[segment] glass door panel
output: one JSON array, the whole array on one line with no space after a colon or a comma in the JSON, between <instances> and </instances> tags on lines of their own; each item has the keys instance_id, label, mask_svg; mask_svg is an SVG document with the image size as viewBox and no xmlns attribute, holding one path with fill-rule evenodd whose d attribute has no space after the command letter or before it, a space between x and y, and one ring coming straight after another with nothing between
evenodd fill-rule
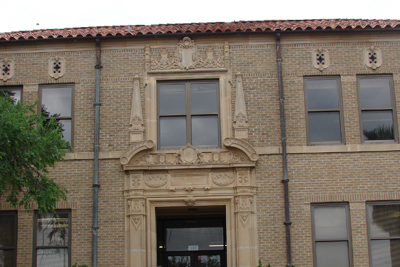
<instances>
[{"instance_id":1,"label":"glass door panel","mask_svg":"<svg viewBox=\"0 0 400 267\"><path fill-rule=\"evenodd\" d=\"M197 258L197 267L221 267L221 259L220 255L198 255Z\"/></svg>"},{"instance_id":2,"label":"glass door panel","mask_svg":"<svg viewBox=\"0 0 400 267\"><path fill-rule=\"evenodd\" d=\"M172 256L168 256L167 260L168 264L168 267L190 267L192 266L191 261L191 257L189 256L176 256L170 255Z\"/></svg>"}]
</instances>

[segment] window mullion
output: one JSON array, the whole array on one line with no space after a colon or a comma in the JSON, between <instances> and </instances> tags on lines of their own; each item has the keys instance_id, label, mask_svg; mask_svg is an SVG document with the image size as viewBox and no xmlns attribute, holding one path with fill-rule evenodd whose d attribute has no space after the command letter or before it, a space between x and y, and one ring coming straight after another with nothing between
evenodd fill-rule
<instances>
[{"instance_id":1,"label":"window mullion","mask_svg":"<svg viewBox=\"0 0 400 267\"><path fill-rule=\"evenodd\" d=\"M191 114L191 84L192 83L188 82L184 85L186 85L186 129L187 143L192 144L192 126L191 119L192 121Z\"/></svg>"}]
</instances>

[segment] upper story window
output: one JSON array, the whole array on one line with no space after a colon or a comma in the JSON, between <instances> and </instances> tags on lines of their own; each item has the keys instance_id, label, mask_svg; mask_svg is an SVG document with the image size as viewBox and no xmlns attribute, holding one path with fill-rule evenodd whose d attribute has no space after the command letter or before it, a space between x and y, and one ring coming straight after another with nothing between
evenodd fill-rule
<instances>
[{"instance_id":1,"label":"upper story window","mask_svg":"<svg viewBox=\"0 0 400 267\"><path fill-rule=\"evenodd\" d=\"M372 75L368 76L361 76L357 77L359 102L360 118L360 124L362 141L389 140L397 141L397 133L395 105L395 101L393 89L393 81L392 76L386 75L379 76Z\"/></svg>"},{"instance_id":2,"label":"upper story window","mask_svg":"<svg viewBox=\"0 0 400 267\"><path fill-rule=\"evenodd\" d=\"M20 87L0 87L0 93L9 95L12 99L13 98L15 104L18 101L22 101L22 88Z\"/></svg>"},{"instance_id":3,"label":"upper story window","mask_svg":"<svg viewBox=\"0 0 400 267\"><path fill-rule=\"evenodd\" d=\"M17 241L17 211L2 211L0 214L0 266L13 267L17 266L16 263Z\"/></svg>"},{"instance_id":4,"label":"upper story window","mask_svg":"<svg viewBox=\"0 0 400 267\"><path fill-rule=\"evenodd\" d=\"M209 148L213 148L220 147L219 104L219 85L218 81L212 80L181 81L161 82L157 83L158 105L158 132L159 148L178 148L183 147L189 143L196 147Z\"/></svg>"},{"instance_id":5,"label":"upper story window","mask_svg":"<svg viewBox=\"0 0 400 267\"><path fill-rule=\"evenodd\" d=\"M312 218L312 224L314 259L314 266L318 267L322 266L331 267L341 266L342 267L347 267L352 266L352 260L350 230L351 232L349 210L348 204L338 204L316 204L311 206Z\"/></svg>"},{"instance_id":6,"label":"upper story window","mask_svg":"<svg viewBox=\"0 0 400 267\"><path fill-rule=\"evenodd\" d=\"M73 145L73 107L74 85L60 85L56 84L54 85L46 85L40 86L39 95L39 101L40 112L47 118L55 117L60 125L61 125L63 130L62 135L63 139L69 142L72 147Z\"/></svg>"},{"instance_id":7,"label":"upper story window","mask_svg":"<svg viewBox=\"0 0 400 267\"><path fill-rule=\"evenodd\" d=\"M371 203L367 205L367 213L368 233L370 257L370 267L389 267L400 266L400 257L399 253L400 249L400 203L378 202L380 203Z\"/></svg>"},{"instance_id":8,"label":"upper story window","mask_svg":"<svg viewBox=\"0 0 400 267\"><path fill-rule=\"evenodd\" d=\"M57 211L56 213L48 214L39 214L35 211L34 220L34 231L33 262L33 266L38 267L56 266L65 267L70 266L71 244L71 215L70 211Z\"/></svg>"},{"instance_id":9,"label":"upper story window","mask_svg":"<svg viewBox=\"0 0 400 267\"><path fill-rule=\"evenodd\" d=\"M307 139L309 145L322 144L337 144L344 143L343 110L342 105L341 92L340 77L304 77L306 115L307 129Z\"/></svg>"}]
</instances>

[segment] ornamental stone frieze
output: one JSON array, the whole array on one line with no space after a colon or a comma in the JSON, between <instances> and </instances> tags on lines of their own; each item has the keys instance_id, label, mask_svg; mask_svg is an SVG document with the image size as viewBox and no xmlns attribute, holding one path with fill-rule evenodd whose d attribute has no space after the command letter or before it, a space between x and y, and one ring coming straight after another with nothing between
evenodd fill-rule
<instances>
[{"instance_id":1,"label":"ornamental stone frieze","mask_svg":"<svg viewBox=\"0 0 400 267\"><path fill-rule=\"evenodd\" d=\"M225 43L224 50L218 49L212 46L202 47L198 47L194 40L188 37L185 37L178 43L176 48L164 48L152 50L148 44L145 48L145 67L146 71L167 70L180 70L203 69L224 69L229 67L229 45Z\"/></svg>"}]
</instances>

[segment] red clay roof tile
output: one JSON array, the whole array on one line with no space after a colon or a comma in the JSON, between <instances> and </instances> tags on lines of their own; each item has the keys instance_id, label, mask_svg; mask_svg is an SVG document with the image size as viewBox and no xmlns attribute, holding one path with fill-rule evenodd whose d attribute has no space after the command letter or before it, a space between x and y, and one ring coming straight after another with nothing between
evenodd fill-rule
<instances>
[{"instance_id":1,"label":"red clay roof tile","mask_svg":"<svg viewBox=\"0 0 400 267\"><path fill-rule=\"evenodd\" d=\"M340 19L322 19L318 20L284 20L262 21L243 21L226 23L222 22L208 23L174 24L165 24L145 26L141 25L133 26L113 26L93 27L77 28L55 29L37 30L16 32L4 33L0 33L0 42L16 40L48 39L55 38L90 37L119 36L152 35L183 33L211 33L244 32L292 31L325 30L339 30L346 29L350 30L357 29L400 29L400 20L362 20Z\"/></svg>"}]
</instances>

